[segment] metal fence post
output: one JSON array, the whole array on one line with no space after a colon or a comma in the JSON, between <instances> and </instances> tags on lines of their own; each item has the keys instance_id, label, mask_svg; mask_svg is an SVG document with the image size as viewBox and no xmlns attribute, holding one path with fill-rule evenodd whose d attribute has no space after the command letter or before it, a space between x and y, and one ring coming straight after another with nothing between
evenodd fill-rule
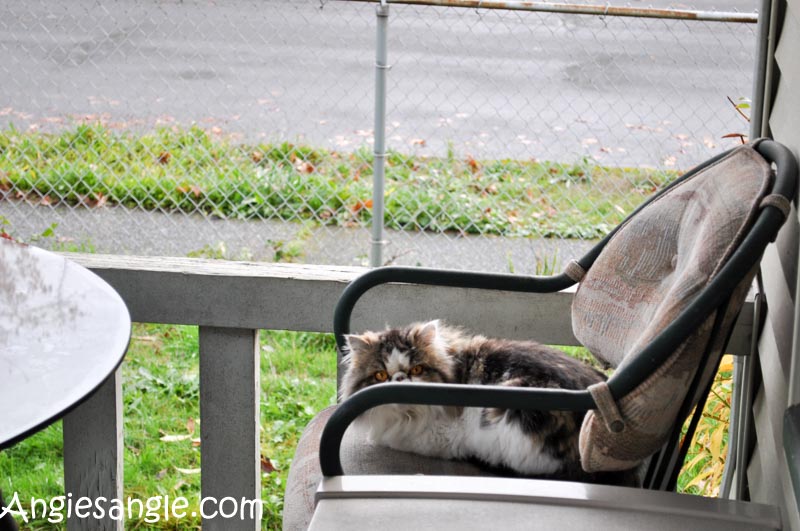
<instances>
[{"instance_id":1,"label":"metal fence post","mask_svg":"<svg viewBox=\"0 0 800 531\"><path fill-rule=\"evenodd\" d=\"M771 29L774 25L772 4L773 0L761 0L757 29L755 74L753 82L749 136L751 140L764 136L769 132L764 116L768 116L768 106L771 105L772 90L775 83L771 54L774 53L774 35L771 35ZM768 89L770 93L768 97L767 93Z\"/></svg>"},{"instance_id":2,"label":"metal fence post","mask_svg":"<svg viewBox=\"0 0 800 531\"><path fill-rule=\"evenodd\" d=\"M388 25L389 7L385 0L381 0L376 10L377 27L376 36L375 93L374 138L372 223L371 229L372 235L370 254L370 266L375 267L381 266L383 261L382 255L383 247L386 243L383 238L384 208L384 187L386 151L385 144L386 108L386 72L389 67L387 63L388 49Z\"/></svg>"}]
</instances>

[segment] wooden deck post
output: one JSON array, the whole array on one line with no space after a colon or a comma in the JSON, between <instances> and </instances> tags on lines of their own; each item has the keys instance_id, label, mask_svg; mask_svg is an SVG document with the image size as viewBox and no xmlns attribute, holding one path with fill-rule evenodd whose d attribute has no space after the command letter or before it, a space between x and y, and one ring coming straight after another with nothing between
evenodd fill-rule
<instances>
[{"instance_id":1,"label":"wooden deck post","mask_svg":"<svg viewBox=\"0 0 800 531\"><path fill-rule=\"evenodd\" d=\"M225 498L234 498L237 508L241 509L243 500L253 501L261 499L260 474L259 419L260 389L259 372L258 330L200 326L199 338L200 362L201 467L201 498L214 498L203 507L206 514L218 511L226 515L235 508L233 503L219 504ZM260 530L260 521L257 517L241 519L239 514L233 518L203 518L204 531L225 530Z\"/></svg>"},{"instance_id":2,"label":"wooden deck post","mask_svg":"<svg viewBox=\"0 0 800 531\"><path fill-rule=\"evenodd\" d=\"M86 401L65 416L63 420L64 462L64 476L65 494L72 497L73 503L84 496L94 503L102 497L108 500L122 500L123 461L122 398L120 369L117 369ZM67 522L68 531L88 530L121 531L123 527L122 517L112 518L108 511L110 504L105 504L105 518L78 518L74 512Z\"/></svg>"}]
</instances>

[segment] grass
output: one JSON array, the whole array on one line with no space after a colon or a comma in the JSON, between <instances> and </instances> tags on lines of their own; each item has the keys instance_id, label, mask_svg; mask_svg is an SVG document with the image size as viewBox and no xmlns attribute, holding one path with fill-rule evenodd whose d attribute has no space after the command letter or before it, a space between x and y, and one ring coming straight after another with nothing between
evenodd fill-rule
<instances>
[{"instance_id":1,"label":"grass","mask_svg":"<svg viewBox=\"0 0 800 531\"><path fill-rule=\"evenodd\" d=\"M196 327L134 324L132 344L123 366L124 426L124 496L142 499L158 495L183 496L197 504L200 488L198 333ZM266 502L263 529L280 529L283 497L288 469L300 434L315 413L334 402L335 388L335 353L332 335L262 331L260 347L261 363L261 413L262 499ZM8 493L17 492L23 501L32 497L50 499L63 493L63 478L61 426L59 422L0 454L0 489ZM725 359L691 452L679 480L679 491L713 496L718 488L724 457L727 422L726 406L730 391L730 361ZM198 529L200 524L199 518L187 518L150 524L142 519L127 522L127 529ZM34 530L64 529L63 525L40 520L25 527ZM563 350L586 361L592 360L585 349L571 347Z\"/></svg>"},{"instance_id":2,"label":"grass","mask_svg":"<svg viewBox=\"0 0 800 531\"><path fill-rule=\"evenodd\" d=\"M694 438L683 467L682 472L678 479L677 490L681 492L714 497L718 496L723 472L725 467L733 376L733 358L725 355L721 362Z\"/></svg>"},{"instance_id":3,"label":"grass","mask_svg":"<svg viewBox=\"0 0 800 531\"><path fill-rule=\"evenodd\" d=\"M80 125L57 134L18 131L12 127L0 132L0 188L15 197L51 204L63 203L90 207L109 204L152 210L199 212L226 218L304 220L342 226L364 223L370 219L372 204L372 152L367 146L349 154L288 143L247 145L212 136L199 127L161 129L151 133L116 132L99 125ZM394 229L526 237L595 238L603 236L650 193L676 176L675 172L599 166L587 157L570 164L556 162L459 158L450 150L445 157L419 157L390 151L386 164L385 226Z\"/></svg>"}]
</instances>

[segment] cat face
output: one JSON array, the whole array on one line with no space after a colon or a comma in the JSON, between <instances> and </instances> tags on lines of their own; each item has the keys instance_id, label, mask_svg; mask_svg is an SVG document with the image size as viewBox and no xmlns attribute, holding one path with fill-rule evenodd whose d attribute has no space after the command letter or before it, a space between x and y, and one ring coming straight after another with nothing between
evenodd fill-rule
<instances>
[{"instance_id":1,"label":"cat face","mask_svg":"<svg viewBox=\"0 0 800 531\"><path fill-rule=\"evenodd\" d=\"M352 335L346 336L349 353L343 360L346 368L342 383L342 398L346 398L364 387L387 382L431 382L440 383L453 381L453 361L440 334L438 321L432 321L427 323L415 324L403 329L390 329L378 333L368 332L362 335Z\"/></svg>"}]
</instances>

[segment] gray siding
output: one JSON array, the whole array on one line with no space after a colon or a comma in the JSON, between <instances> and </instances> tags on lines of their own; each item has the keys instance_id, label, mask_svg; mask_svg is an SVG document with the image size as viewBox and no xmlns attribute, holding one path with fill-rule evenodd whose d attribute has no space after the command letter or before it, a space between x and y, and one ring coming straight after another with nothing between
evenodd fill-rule
<instances>
[{"instance_id":1,"label":"gray siding","mask_svg":"<svg viewBox=\"0 0 800 531\"><path fill-rule=\"evenodd\" d=\"M798 267L798 237L800 230L797 211L793 208L791 215L775 244L770 246L765 254L762 268L768 307L767 316L759 341L760 369L763 381L757 392L754 407L756 438L755 452L748 469L752 500L779 505L782 509L786 528L799 530L800 522L782 444L782 418L788 402L789 377L793 348L796 283ZM770 103L769 126L775 139L788 146L796 155L800 155L800 78L800 0L790 0L784 14L774 55L775 76L768 83L767 94L775 93L775 99Z\"/></svg>"}]
</instances>

